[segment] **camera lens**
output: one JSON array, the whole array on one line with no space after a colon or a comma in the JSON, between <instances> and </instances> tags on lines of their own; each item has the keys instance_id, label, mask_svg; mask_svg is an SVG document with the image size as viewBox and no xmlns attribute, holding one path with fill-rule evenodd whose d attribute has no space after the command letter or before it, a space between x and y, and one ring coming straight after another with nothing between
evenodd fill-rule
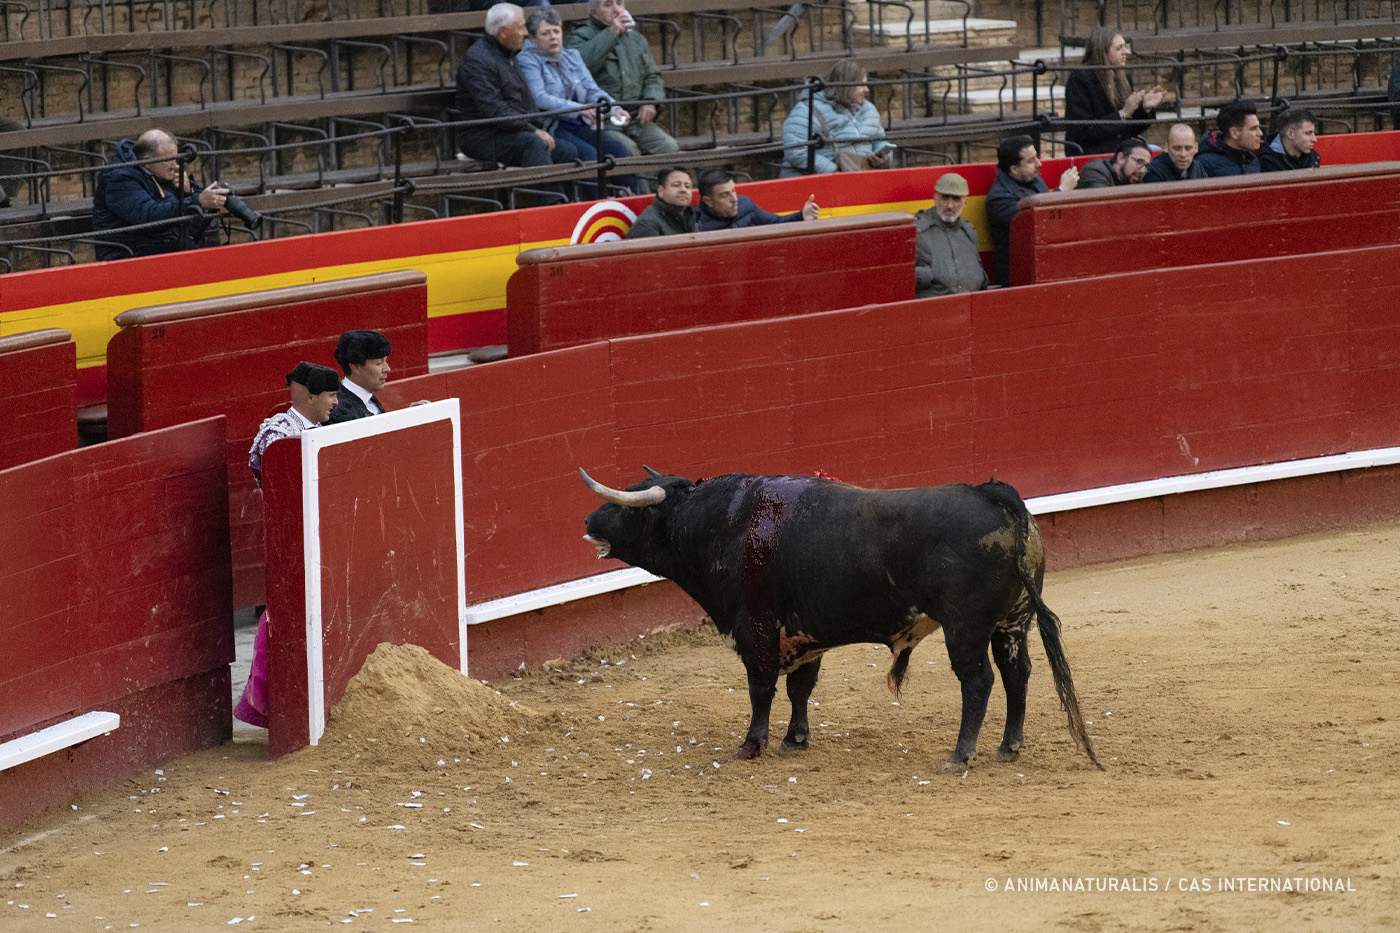
<instances>
[{"instance_id":1,"label":"camera lens","mask_svg":"<svg viewBox=\"0 0 1400 933\"><path fill-rule=\"evenodd\" d=\"M225 210L242 221L247 228L256 229L262 221L262 215L248 206L240 197L231 192L226 195L224 205Z\"/></svg>"}]
</instances>

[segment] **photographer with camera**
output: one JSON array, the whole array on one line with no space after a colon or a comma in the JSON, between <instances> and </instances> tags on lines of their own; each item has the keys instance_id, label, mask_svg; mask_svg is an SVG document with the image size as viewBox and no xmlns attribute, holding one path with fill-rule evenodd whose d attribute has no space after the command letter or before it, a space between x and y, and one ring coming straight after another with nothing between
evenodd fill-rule
<instances>
[{"instance_id":1,"label":"photographer with camera","mask_svg":"<svg viewBox=\"0 0 1400 933\"><path fill-rule=\"evenodd\" d=\"M161 129L152 129L141 135L134 143L124 139L118 146L115 161L99 173L93 200L93 228L99 239L111 242L96 245L97 260L123 259L129 254L114 243L128 246L136 257L177 251L191 245L198 246L213 214L231 212L253 227L259 218L218 182L202 188L185 172L185 164L194 158L193 149L182 155L173 137ZM162 221L168 223L132 230L125 228Z\"/></svg>"}]
</instances>

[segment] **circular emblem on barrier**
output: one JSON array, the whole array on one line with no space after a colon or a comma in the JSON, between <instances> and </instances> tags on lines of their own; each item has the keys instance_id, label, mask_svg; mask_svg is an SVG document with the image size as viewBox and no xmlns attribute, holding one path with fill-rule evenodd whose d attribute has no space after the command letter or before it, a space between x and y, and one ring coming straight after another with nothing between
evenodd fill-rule
<instances>
[{"instance_id":1,"label":"circular emblem on barrier","mask_svg":"<svg viewBox=\"0 0 1400 933\"><path fill-rule=\"evenodd\" d=\"M637 216L626 205L614 200L606 200L594 204L581 216L572 233L571 244L576 244L622 240Z\"/></svg>"}]
</instances>

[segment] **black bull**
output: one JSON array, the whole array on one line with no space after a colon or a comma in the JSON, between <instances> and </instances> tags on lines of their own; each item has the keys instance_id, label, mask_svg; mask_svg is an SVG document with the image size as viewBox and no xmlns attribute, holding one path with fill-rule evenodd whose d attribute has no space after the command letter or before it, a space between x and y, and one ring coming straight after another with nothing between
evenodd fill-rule
<instances>
[{"instance_id":1,"label":"black bull","mask_svg":"<svg viewBox=\"0 0 1400 933\"><path fill-rule=\"evenodd\" d=\"M766 746L778 677L785 673L792 712L782 751L807 748L809 733L807 707L825 650L868 641L888 646L894 657L887 681L898 695L912 651L922 638L942 627L953 670L961 683L962 711L958 740L944 770L961 770L973 756L995 678L987 654L989 644L1007 694L1007 718L997 760L1014 761L1022 746L1026 695L1031 663L1027 648L1028 623L1034 614L1072 737L1098 766L1080 713L1056 618L1040 598L1045 556L1038 528L1015 489L1001 482L881 491L810 477L731 474L697 482L655 473L624 491L601 486L580 470L587 485L608 502L585 517L587 536L602 557L613 557L672 580L703 607L722 634L731 638L747 672L753 718L737 758L756 758Z\"/></svg>"}]
</instances>

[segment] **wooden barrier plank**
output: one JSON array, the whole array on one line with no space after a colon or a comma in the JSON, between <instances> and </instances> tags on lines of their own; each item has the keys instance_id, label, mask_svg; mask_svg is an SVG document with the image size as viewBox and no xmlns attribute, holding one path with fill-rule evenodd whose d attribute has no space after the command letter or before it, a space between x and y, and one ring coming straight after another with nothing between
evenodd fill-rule
<instances>
[{"instance_id":1,"label":"wooden barrier plank","mask_svg":"<svg viewBox=\"0 0 1400 933\"><path fill-rule=\"evenodd\" d=\"M913 228L911 216L901 213L878 214L599 244L535 249L521 252L507 288L508 345L516 356L603 339L827 310L860 304L913 298ZM646 271L665 267L666 275L646 275ZM795 271L802 273L794 288Z\"/></svg>"},{"instance_id":2,"label":"wooden barrier plank","mask_svg":"<svg viewBox=\"0 0 1400 933\"><path fill-rule=\"evenodd\" d=\"M0 470L74 449L77 443L76 416L76 346L68 330L49 328L0 337L0 365L6 373L6 393L4 405L0 405Z\"/></svg>"}]
</instances>

